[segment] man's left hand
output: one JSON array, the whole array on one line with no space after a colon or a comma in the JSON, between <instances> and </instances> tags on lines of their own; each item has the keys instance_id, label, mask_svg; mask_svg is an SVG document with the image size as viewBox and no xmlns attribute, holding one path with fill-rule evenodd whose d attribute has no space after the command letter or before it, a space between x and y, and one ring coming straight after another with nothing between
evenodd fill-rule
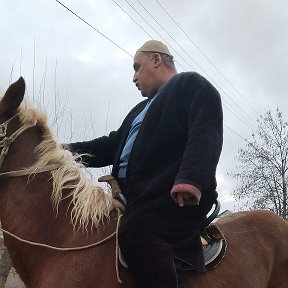
<instances>
[{"instance_id":1,"label":"man's left hand","mask_svg":"<svg viewBox=\"0 0 288 288\"><path fill-rule=\"evenodd\" d=\"M175 185L174 185L171 191L171 196L175 202L175 203L180 204L178 205L182 207L185 205L190 205L194 206L199 205L199 204L201 197L201 191L196 187L192 185L188 184L177 184Z\"/></svg>"}]
</instances>

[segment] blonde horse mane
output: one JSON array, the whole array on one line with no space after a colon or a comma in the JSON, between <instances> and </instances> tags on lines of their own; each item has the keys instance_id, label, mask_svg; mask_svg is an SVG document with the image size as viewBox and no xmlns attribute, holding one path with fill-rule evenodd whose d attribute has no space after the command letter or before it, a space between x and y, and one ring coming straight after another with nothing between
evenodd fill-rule
<instances>
[{"instance_id":1,"label":"blonde horse mane","mask_svg":"<svg viewBox=\"0 0 288 288\"><path fill-rule=\"evenodd\" d=\"M78 224L81 228L86 230L90 227L92 229L99 226L105 218L109 218L111 211L115 209L118 210L123 208L119 202L112 198L111 194L106 194L101 187L95 185L90 177L88 179L88 174L85 169L84 165L75 160L79 160L79 156L73 156L72 153L62 148L61 144L57 143L52 133L47 124L47 117L45 113L41 112L37 109L30 107L26 102L21 105L19 113L20 120L23 124L27 124L37 122L37 126L41 128L43 133L42 138L42 142L37 146L35 150L37 161L33 166L29 167L32 177L40 168L50 164L59 164L60 168L52 171L53 185L53 190L51 195L51 199L53 206L57 214L61 199L71 198L70 204L68 208L71 208L71 221L74 227ZM62 192L67 191L64 196Z\"/></svg>"}]
</instances>

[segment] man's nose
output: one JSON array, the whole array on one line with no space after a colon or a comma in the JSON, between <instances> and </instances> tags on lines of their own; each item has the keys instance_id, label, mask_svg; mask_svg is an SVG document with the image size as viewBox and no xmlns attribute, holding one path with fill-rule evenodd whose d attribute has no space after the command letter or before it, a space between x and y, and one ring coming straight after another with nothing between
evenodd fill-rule
<instances>
[{"instance_id":1,"label":"man's nose","mask_svg":"<svg viewBox=\"0 0 288 288\"><path fill-rule=\"evenodd\" d=\"M138 81L136 73L134 73L133 78L133 82L136 83L137 79Z\"/></svg>"}]
</instances>

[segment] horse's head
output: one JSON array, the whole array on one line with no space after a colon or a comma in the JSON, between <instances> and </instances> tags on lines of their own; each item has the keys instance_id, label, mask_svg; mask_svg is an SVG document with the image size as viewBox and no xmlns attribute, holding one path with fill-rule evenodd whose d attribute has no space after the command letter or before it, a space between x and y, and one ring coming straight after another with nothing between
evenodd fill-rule
<instances>
[{"instance_id":1,"label":"horse's head","mask_svg":"<svg viewBox=\"0 0 288 288\"><path fill-rule=\"evenodd\" d=\"M21 76L18 81L12 84L7 90L4 96L0 100L0 170L5 169L10 169L12 163L16 163L16 165L28 165L34 160L31 160L26 157L18 158L17 159L18 155L16 155L16 146L18 147L26 144L21 139L22 143L15 145L16 141L28 128L36 126L36 120L34 120L29 117L29 121L22 121L20 114L20 105L23 101L25 90L25 81ZM10 152L10 161L6 161L9 150ZM10 150L11 147L13 147L11 152ZM27 150L25 155L27 156ZM3 176L3 172L0 175Z\"/></svg>"},{"instance_id":2,"label":"horse's head","mask_svg":"<svg viewBox=\"0 0 288 288\"><path fill-rule=\"evenodd\" d=\"M18 109L20 105L23 100L25 91L25 82L24 80L21 76L16 82L10 85L5 94L0 101L0 124L1 124L7 121L8 119L16 114Z\"/></svg>"},{"instance_id":3,"label":"horse's head","mask_svg":"<svg viewBox=\"0 0 288 288\"><path fill-rule=\"evenodd\" d=\"M103 189L96 185L87 177L82 164L78 162L70 152L63 149L61 145L57 142L48 126L48 122L45 114L38 109L34 108L26 103L21 104L24 98L25 86L24 78L20 77L18 81L12 84L7 90L4 96L0 101L0 186L1 184L1 179L9 177L18 177L34 175L32 178L37 180L36 174L40 174L44 172L51 171L52 175L47 176L48 179L53 181L53 190L51 194L53 205L57 211L59 204L63 198L70 198L73 205L71 217L74 224L79 223L82 227L87 229L89 223L97 227L105 217L109 217L111 210L122 208L118 201L114 200L111 196L106 194Z\"/></svg>"}]
</instances>

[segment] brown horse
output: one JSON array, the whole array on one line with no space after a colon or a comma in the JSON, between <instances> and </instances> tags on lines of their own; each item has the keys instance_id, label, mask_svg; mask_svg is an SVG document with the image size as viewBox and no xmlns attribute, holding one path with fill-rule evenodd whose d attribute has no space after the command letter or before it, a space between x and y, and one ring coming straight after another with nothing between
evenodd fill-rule
<instances>
[{"instance_id":1,"label":"brown horse","mask_svg":"<svg viewBox=\"0 0 288 288\"><path fill-rule=\"evenodd\" d=\"M117 232L118 216L122 206L102 189L95 186L83 171L83 167L74 158L71 153L62 149L60 144L55 141L47 125L46 120L42 113L22 103L25 87L24 79L20 78L17 82L11 85L0 102L0 214L5 242L17 271L27 287L48 288L54 287L63 288L87 288L97 287L114 288L118 287L131 288L136 286L128 271L116 263ZM223 288L288 288L288 223L274 213L266 211L253 211L232 214L217 222L227 240L226 256L217 268L209 272L199 274L192 272L185 275L185 288L202 288L206 287ZM117 270L123 283L119 285L116 275Z\"/></svg>"}]
</instances>

